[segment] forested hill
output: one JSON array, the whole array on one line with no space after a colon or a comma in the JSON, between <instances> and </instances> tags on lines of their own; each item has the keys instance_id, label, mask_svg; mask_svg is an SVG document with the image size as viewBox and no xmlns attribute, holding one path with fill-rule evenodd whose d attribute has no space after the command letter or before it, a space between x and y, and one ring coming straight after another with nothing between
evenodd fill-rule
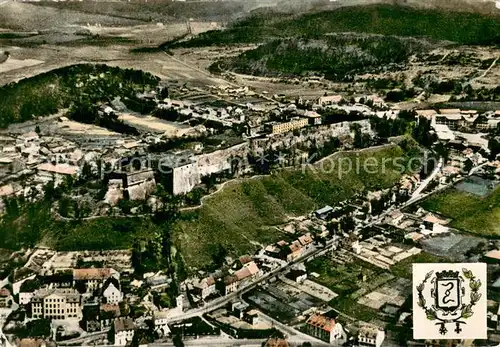
<instances>
[{"instance_id":1,"label":"forested hill","mask_svg":"<svg viewBox=\"0 0 500 347\"><path fill-rule=\"evenodd\" d=\"M395 5L369 5L361 6L343 7L335 10L301 15L288 15L268 13L262 13L254 14L240 21L233 24L226 30L206 32L188 41L165 43L162 48L195 47L249 43L260 43L279 38L297 37L304 38L317 38L329 33L342 32L375 33L374 34L420 37L424 37L434 40L440 40L451 41L462 44L500 44L500 16L487 16L474 13L421 9Z\"/></svg>"},{"instance_id":2,"label":"forested hill","mask_svg":"<svg viewBox=\"0 0 500 347\"><path fill-rule=\"evenodd\" d=\"M220 60L210 66L210 70L215 73L222 71L233 71L239 73L262 76L301 76L305 74L322 74L328 79L338 81L349 81L358 73L379 72L383 69L396 69L398 65L407 62L410 56L426 48L426 45L422 44L416 40L393 37L351 37L347 35L337 36L327 36L322 39L278 39L262 45L255 49L245 52L238 56Z\"/></svg>"}]
</instances>

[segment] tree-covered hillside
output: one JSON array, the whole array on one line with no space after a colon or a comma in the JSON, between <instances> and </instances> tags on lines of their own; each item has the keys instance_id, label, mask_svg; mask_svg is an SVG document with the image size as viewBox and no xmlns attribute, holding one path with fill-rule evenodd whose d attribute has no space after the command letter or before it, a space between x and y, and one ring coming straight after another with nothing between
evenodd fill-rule
<instances>
[{"instance_id":1,"label":"tree-covered hillside","mask_svg":"<svg viewBox=\"0 0 500 347\"><path fill-rule=\"evenodd\" d=\"M0 87L0 128L6 127L10 124L30 120L36 117L49 115L55 113L60 109L69 107L76 104L89 103L93 104L99 102L112 100L116 96L134 97L137 91L143 91L148 88L158 86L159 78L143 71L113 67L103 65L79 64L50 71L42 74Z\"/></svg>"},{"instance_id":2,"label":"tree-covered hillside","mask_svg":"<svg viewBox=\"0 0 500 347\"><path fill-rule=\"evenodd\" d=\"M393 68L398 64L406 62L411 55L421 50L423 46L415 40L392 37L363 37L339 36L335 35L326 37L322 39L278 39L262 45L255 49L244 53L236 57L216 62L211 66L211 71L216 72L229 70L240 73L265 76L279 76L288 75L299 76L310 73L324 74L326 78L333 80L349 80L357 73L364 73Z\"/></svg>"},{"instance_id":3,"label":"tree-covered hillside","mask_svg":"<svg viewBox=\"0 0 500 347\"><path fill-rule=\"evenodd\" d=\"M392 5L371 5L363 6L343 7L337 10L299 15L288 15L264 13L255 14L230 26L227 30L206 32L188 41L166 43L163 48L194 47L250 43L259 43L278 38L295 37L306 38L318 38L328 33L339 32L350 32L419 37L424 37L435 40L445 40L465 44L500 44L500 17L487 16L471 13L418 9L408 7Z\"/></svg>"}]
</instances>

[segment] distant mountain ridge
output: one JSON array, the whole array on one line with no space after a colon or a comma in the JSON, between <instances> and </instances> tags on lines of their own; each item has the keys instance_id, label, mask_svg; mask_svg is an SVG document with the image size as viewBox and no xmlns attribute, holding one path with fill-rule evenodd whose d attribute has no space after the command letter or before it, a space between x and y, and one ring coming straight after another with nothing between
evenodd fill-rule
<instances>
[{"instance_id":1,"label":"distant mountain ridge","mask_svg":"<svg viewBox=\"0 0 500 347\"><path fill-rule=\"evenodd\" d=\"M497 0L331 0L255 0L262 6L272 6L284 11L295 10L303 11L318 10L325 10L343 6L359 6L375 4L389 4L410 6L419 8L436 9L470 12L491 15L496 15L500 16L500 9L496 7Z\"/></svg>"}]
</instances>

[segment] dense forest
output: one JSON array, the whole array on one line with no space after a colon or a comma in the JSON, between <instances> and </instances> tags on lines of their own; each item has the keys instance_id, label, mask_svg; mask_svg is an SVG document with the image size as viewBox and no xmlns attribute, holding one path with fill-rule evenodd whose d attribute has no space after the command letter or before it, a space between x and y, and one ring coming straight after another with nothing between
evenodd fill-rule
<instances>
[{"instance_id":1,"label":"dense forest","mask_svg":"<svg viewBox=\"0 0 500 347\"><path fill-rule=\"evenodd\" d=\"M338 36L334 35L320 39L281 39L272 41L253 50L245 52L236 57L215 62L210 68L213 73L222 70L230 70L240 73L265 76L287 75L300 76L307 73L324 74L327 79L341 81L349 81L358 73L375 72L382 69L394 69L398 64L406 62L411 55L423 49L423 45L414 40L391 37L366 37Z\"/></svg>"},{"instance_id":2,"label":"dense forest","mask_svg":"<svg viewBox=\"0 0 500 347\"><path fill-rule=\"evenodd\" d=\"M270 13L258 13L232 24L227 30L220 31L216 30L203 33L190 40L165 43L162 48L217 46L248 43L260 43L279 38L295 37L306 38L318 38L330 33L341 32L371 33L375 34L420 37L424 37L434 40L442 40L465 44L500 44L500 18L496 17L470 13L445 11L432 9L417 9L409 7L393 5L371 5L363 6L343 7L337 10L306 14L301 16Z\"/></svg>"},{"instance_id":3,"label":"dense forest","mask_svg":"<svg viewBox=\"0 0 500 347\"><path fill-rule=\"evenodd\" d=\"M105 65L79 64L50 71L42 74L0 87L0 128L4 128L13 123L21 122L56 113L60 109L82 104L94 104L111 100L118 96L134 98L135 93L158 85L159 78L143 71L128 69L122 69Z\"/></svg>"}]
</instances>

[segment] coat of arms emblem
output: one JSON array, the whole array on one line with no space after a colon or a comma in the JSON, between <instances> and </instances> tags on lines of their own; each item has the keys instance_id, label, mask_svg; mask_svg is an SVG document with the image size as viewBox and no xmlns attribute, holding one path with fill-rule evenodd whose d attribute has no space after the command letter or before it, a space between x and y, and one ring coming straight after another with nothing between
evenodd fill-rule
<instances>
[{"instance_id":1,"label":"coat of arms emblem","mask_svg":"<svg viewBox=\"0 0 500 347\"><path fill-rule=\"evenodd\" d=\"M465 327L473 322L475 326L478 321L474 318L484 315L484 319L480 318L480 322L484 321L484 330L486 330L485 281L483 277L483 271L478 272L471 269L483 264L462 264L463 267L457 269L457 263L448 268L438 269L437 265L442 268L444 264L433 264L414 284L414 330L422 330L415 324L426 325L432 322L433 328L427 325L427 332L423 338L448 338L461 337ZM426 322L416 322L415 316L423 317ZM429 264L414 264L414 272L418 265L431 265ZM435 331L428 331L429 327Z\"/></svg>"}]
</instances>

